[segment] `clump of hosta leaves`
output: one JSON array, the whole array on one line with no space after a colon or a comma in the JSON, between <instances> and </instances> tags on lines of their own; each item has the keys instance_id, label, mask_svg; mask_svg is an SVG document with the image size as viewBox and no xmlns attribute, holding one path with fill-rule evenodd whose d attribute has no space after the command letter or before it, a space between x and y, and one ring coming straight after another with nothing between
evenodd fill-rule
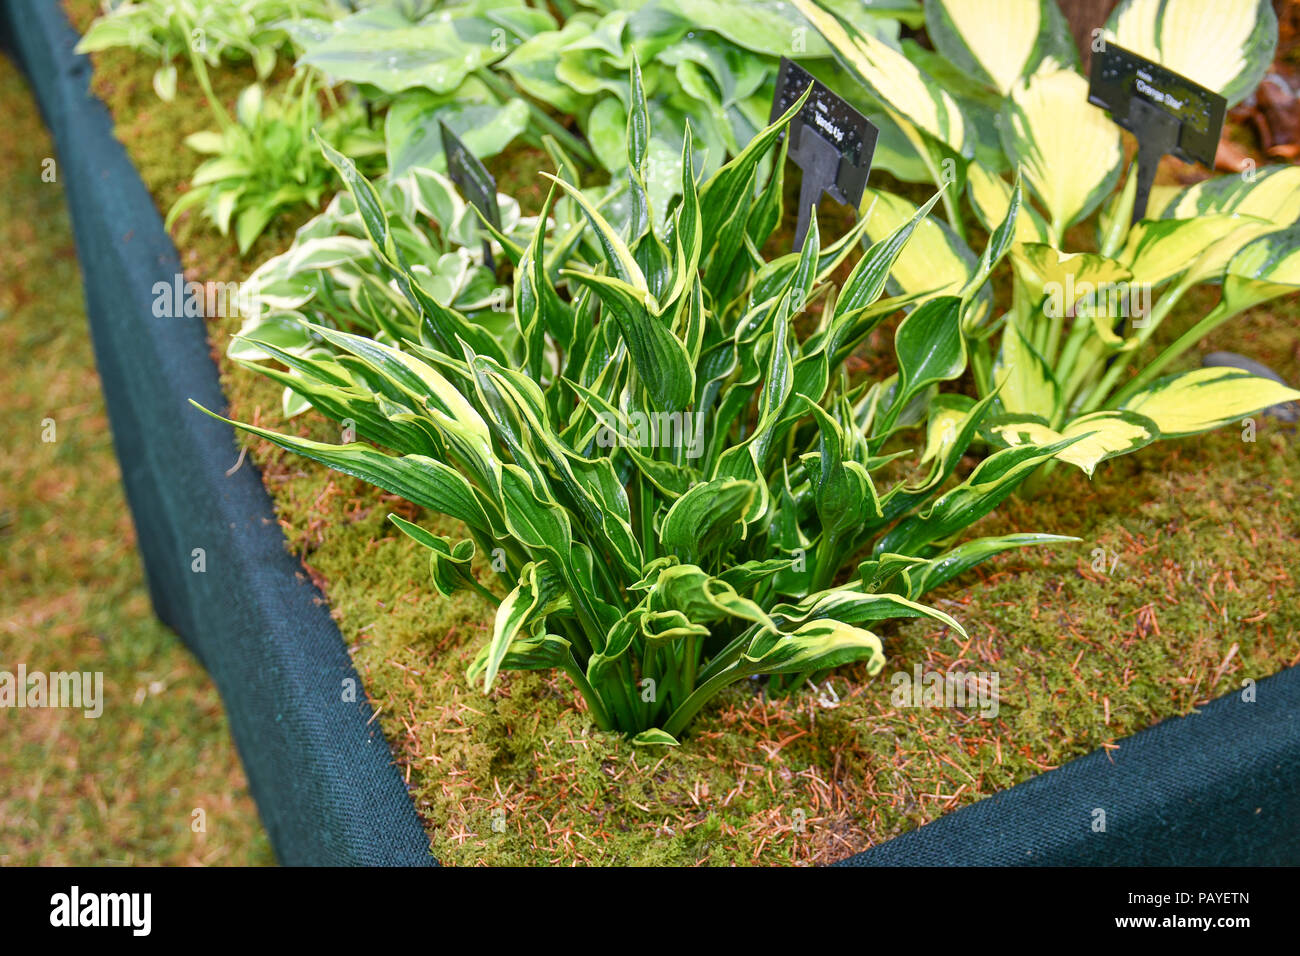
<instances>
[{"instance_id":1,"label":"clump of hosta leaves","mask_svg":"<svg viewBox=\"0 0 1300 956\"><path fill-rule=\"evenodd\" d=\"M254 341L297 376L262 366L335 421L351 420L361 441L343 445L313 442L245 424L239 427L463 523L465 540L445 539L394 515L394 524L428 549L436 589L475 588L498 606L492 634L468 673L489 691L502 670L559 668L578 686L597 725L648 743L671 743L718 690L751 676L801 674L860 660L874 673L884 662L877 621L922 615L959 630L949 616L917 601L926 591L998 551L1058 537L1028 534L955 543L967 527L992 509L1062 443L997 450L964 477L954 475L990 402L983 399L963 426L930 434L923 454L909 452L905 441L939 383L961 377L967 362L959 318L1010 241L1014 214L995 231L977 277L959 294L932 298L905 317L894 336L899 373L881 381L851 382L844 362L878 324L913 297L880 298L891 268L929 207L861 254L862 223L825 247L814 222L803 250L766 261L759 253L782 218L783 131L800 103L707 179L697 182L689 130L682 148L681 200L666 217L656 216L644 184L649 126L639 75L634 68L627 128L629 227L617 232L578 185L558 176L527 245L501 242L512 265L515 335L500 338L434 296L397 240L375 188L337 151L324 147L351 191L378 259L419 320L418 333L396 346L318 325L312 330L340 354L304 356ZM600 251L598 261L548 256L545 221L562 195L577 205ZM477 553L495 570L498 588L476 580L470 565ZM837 290L830 275L855 255L849 276Z\"/></svg>"},{"instance_id":2,"label":"clump of hosta leaves","mask_svg":"<svg viewBox=\"0 0 1300 956\"><path fill-rule=\"evenodd\" d=\"M390 346L420 337L420 313L399 290L370 241L354 198L345 190L337 194L325 210L298 230L291 248L260 265L244 283L255 292L260 309L246 317L239 336L230 342L228 356L239 361L263 361L273 358L250 341L261 340L298 355L331 355L335 350L309 328L313 324L362 333ZM473 322L506 336L513 325L507 287L500 285L484 260L481 228L477 216L445 176L426 168L414 168L399 176L389 175L374 185L394 242L413 265L412 271L435 300L448 303ZM522 215L516 200L498 194L502 235L515 243L526 243L539 221ZM283 405L287 415L296 415L311 406L301 395L286 386Z\"/></svg>"},{"instance_id":3,"label":"clump of hosta leaves","mask_svg":"<svg viewBox=\"0 0 1300 956\"><path fill-rule=\"evenodd\" d=\"M224 236L233 225L240 253L245 253L270 222L282 211L304 205L315 208L333 183L333 173L313 142L313 132L373 169L383 150L382 138L372 129L366 111L356 98L338 102L327 112L323 109L311 72L300 70L282 93L268 98L259 83L248 86L239 95L233 121L214 100L212 105L221 129L190 134L184 141L189 148L211 157L199 165L191 180L191 187L170 209L165 222L167 229L183 211L198 206Z\"/></svg>"},{"instance_id":4,"label":"clump of hosta leaves","mask_svg":"<svg viewBox=\"0 0 1300 956\"><path fill-rule=\"evenodd\" d=\"M291 18L306 17L330 19L345 11L338 0L103 0L104 14L94 21L77 46L77 52L90 52L123 46L157 58L162 62L153 76L153 87L161 99L169 101L175 97L177 81L176 59L195 53L214 68L224 60L252 62L259 79L265 80L274 68L279 51L289 43L284 23Z\"/></svg>"},{"instance_id":5,"label":"clump of hosta leaves","mask_svg":"<svg viewBox=\"0 0 1300 956\"><path fill-rule=\"evenodd\" d=\"M962 314L977 397L994 402L980 435L995 447L1078 438L1058 455L1091 475L1098 463L1155 441L1203 432L1300 396L1295 390L1233 368L1205 368L1168 375L1172 363L1217 327L1252 305L1300 290L1300 167L1273 167L1210 179L1186 188L1155 187L1143 218L1133 222L1138 180L1132 169L1121 184L1125 153L1120 129L1088 99L1088 87L1064 18L1052 0L1009 6L989 0L932 0L925 5L927 29L941 57L914 44L892 45L815 0L795 0L795 5L817 26L852 76L882 104L913 148L920 179L958 182L945 201L949 221L927 220L892 271L892 289L928 297L963 288L981 268L966 240L966 215L959 200L964 191L976 220L991 231L1012 209L1014 169L1028 186L1007 258L1011 267L994 278L1008 285L1010 309L997 316L989 298ZM1269 0L1122 0L1095 42L1113 42L1163 64L1236 102L1253 90L1273 58L1278 28ZM1132 367L1187 291L1205 282L1222 289L1220 303L1143 367ZM868 191L875 208L867 233L875 240L914 216L912 204L888 193ZM962 426L977 402L957 397L930 404L930 429ZM1083 248L1067 248L1066 231L1091 217L1096 241Z\"/></svg>"}]
</instances>

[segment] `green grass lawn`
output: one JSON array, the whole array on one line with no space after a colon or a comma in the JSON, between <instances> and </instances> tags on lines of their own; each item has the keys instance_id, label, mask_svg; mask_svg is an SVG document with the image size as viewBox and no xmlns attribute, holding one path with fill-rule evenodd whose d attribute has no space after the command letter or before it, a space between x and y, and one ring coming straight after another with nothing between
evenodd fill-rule
<instances>
[{"instance_id":1,"label":"green grass lawn","mask_svg":"<svg viewBox=\"0 0 1300 956\"><path fill-rule=\"evenodd\" d=\"M0 551L0 670L103 672L104 705L96 720L66 709L0 709L0 864L271 864L274 858L246 786L217 693L197 662L154 616L147 596L94 365L76 258L61 185L42 181L42 163L54 153L34 102L15 65L0 57L0 102L5 103L5 123L0 138L0 320ZM42 441L45 419L54 420L54 442Z\"/></svg>"}]
</instances>

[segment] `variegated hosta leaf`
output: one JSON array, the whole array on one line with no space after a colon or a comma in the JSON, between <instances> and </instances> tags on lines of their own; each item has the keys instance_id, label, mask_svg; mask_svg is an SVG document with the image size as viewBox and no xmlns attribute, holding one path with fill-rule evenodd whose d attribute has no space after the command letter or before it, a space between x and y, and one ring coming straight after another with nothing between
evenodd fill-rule
<instances>
[{"instance_id":1,"label":"variegated hosta leaf","mask_svg":"<svg viewBox=\"0 0 1300 956\"><path fill-rule=\"evenodd\" d=\"M1036 533L1019 533L995 537L973 539L931 559L921 567L904 571L909 597L916 599L935 588L981 563L1003 552L1029 546L1059 544L1079 541L1076 537Z\"/></svg>"},{"instance_id":2,"label":"variegated hosta leaf","mask_svg":"<svg viewBox=\"0 0 1300 956\"><path fill-rule=\"evenodd\" d=\"M906 294L943 295L960 291L974 274L977 263L975 255L946 223L928 216L917 219L918 210L908 201L893 194L867 188L862 203L863 215L867 217L867 236L874 243L881 242L914 220L915 224L895 260L889 274L892 285L897 291Z\"/></svg>"},{"instance_id":3,"label":"variegated hosta leaf","mask_svg":"<svg viewBox=\"0 0 1300 956\"><path fill-rule=\"evenodd\" d=\"M1183 219L1218 213L1232 213L1266 219L1285 226L1300 218L1300 166L1267 166L1249 175L1225 175L1208 179L1174 192L1159 214L1163 219Z\"/></svg>"},{"instance_id":4,"label":"variegated hosta leaf","mask_svg":"<svg viewBox=\"0 0 1300 956\"><path fill-rule=\"evenodd\" d=\"M1235 246L1277 226L1268 221L1234 213L1200 214L1196 218L1144 220L1134 225L1130 232L1125 246L1116 257L1131 270L1134 281L1154 286L1192 267L1196 278L1206 278L1216 274L1215 264L1221 269Z\"/></svg>"},{"instance_id":5,"label":"variegated hosta leaf","mask_svg":"<svg viewBox=\"0 0 1300 956\"><path fill-rule=\"evenodd\" d=\"M1234 313L1272 298L1293 293L1300 287L1300 223L1286 229L1271 233L1249 243L1233 256L1225 270L1223 281L1223 303L1221 307Z\"/></svg>"},{"instance_id":6,"label":"variegated hosta leaf","mask_svg":"<svg viewBox=\"0 0 1300 956\"><path fill-rule=\"evenodd\" d=\"M502 601L496 615L483 669L484 689L489 690L511 645L521 637L543 638L545 632L537 633L534 629L543 625L547 616L567 606L563 580L548 562L529 562L522 570L518 586Z\"/></svg>"},{"instance_id":7,"label":"variegated hosta leaf","mask_svg":"<svg viewBox=\"0 0 1300 956\"><path fill-rule=\"evenodd\" d=\"M745 653L746 669L749 673L783 674L812 672L856 661L864 661L869 674L876 675L883 669L884 654L880 639L870 631L833 620L813 620L789 634L764 634L757 638Z\"/></svg>"},{"instance_id":8,"label":"variegated hosta leaf","mask_svg":"<svg viewBox=\"0 0 1300 956\"><path fill-rule=\"evenodd\" d=\"M389 456L363 443L336 445L289 436L224 418L192 402L205 413L272 442L288 450L320 462L336 470L359 478L421 506L461 521L475 529L490 531L493 525L472 487L458 472L442 463L424 456L412 455L397 457Z\"/></svg>"},{"instance_id":9,"label":"variegated hosta leaf","mask_svg":"<svg viewBox=\"0 0 1300 956\"><path fill-rule=\"evenodd\" d=\"M1063 253L1050 244L1025 243L1011 248L1010 259L1020 280L1035 298L1045 297L1044 310L1048 316L1071 315L1081 299L1108 289L1127 288L1134 277L1129 268L1117 260L1094 253Z\"/></svg>"},{"instance_id":10,"label":"variegated hosta leaf","mask_svg":"<svg viewBox=\"0 0 1300 956\"><path fill-rule=\"evenodd\" d=\"M664 547L688 562L727 548L745 536L744 516L758 490L752 482L724 478L697 485L676 501L665 517L660 534Z\"/></svg>"},{"instance_id":11,"label":"variegated hosta leaf","mask_svg":"<svg viewBox=\"0 0 1300 956\"><path fill-rule=\"evenodd\" d=\"M457 590L467 585L472 586L476 583L470 570L470 563L475 553L473 541L463 540L453 544L449 538L433 534L413 523L391 513L387 517L402 532L430 551L430 569L435 588L445 596L450 596Z\"/></svg>"},{"instance_id":12,"label":"variegated hosta leaf","mask_svg":"<svg viewBox=\"0 0 1300 956\"><path fill-rule=\"evenodd\" d=\"M776 629L783 632L802 627L819 620L831 620L855 626L893 619L927 617L948 627L964 637L967 633L957 621L945 613L895 593L874 593L861 591L850 587L842 587L811 595L796 604L779 604L772 610L772 621Z\"/></svg>"},{"instance_id":13,"label":"variegated hosta leaf","mask_svg":"<svg viewBox=\"0 0 1300 956\"><path fill-rule=\"evenodd\" d=\"M1012 320L1003 331L1001 347L994 369L993 378L999 402L1009 413L1038 415L1051 420L1061 402L1061 388L1049 364L1021 332L1018 324Z\"/></svg>"},{"instance_id":14,"label":"variegated hosta leaf","mask_svg":"<svg viewBox=\"0 0 1300 956\"><path fill-rule=\"evenodd\" d=\"M970 140L961 111L955 101L897 49L872 34L863 32L835 13L822 8L813 0L794 0L794 5L823 36L840 61L866 90L900 123L918 128L958 154L966 155L970 147Z\"/></svg>"},{"instance_id":15,"label":"variegated hosta leaf","mask_svg":"<svg viewBox=\"0 0 1300 956\"><path fill-rule=\"evenodd\" d=\"M1067 25L1054 0L930 0L925 5L927 32L938 50L958 67L1005 95L1009 94L1021 77L1035 72L1045 58L1050 57L1059 63L1072 63L1076 56Z\"/></svg>"},{"instance_id":16,"label":"variegated hosta leaf","mask_svg":"<svg viewBox=\"0 0 1300 956\"><path fill-rule=\"evenodd\" d=\"M1027 444L1048 445L1070 439L1078 439L1056 454L1057 458L1077 466L1091 478L1097 465L1102 461L1137 450L1164 436L1151 418L1129 411L1100 411L1075 419L1059 432L1033 421L998 423L989 429L1009 446Z\"/></svg>"},{"instance_id":17,"label":"variegated hosta leaf","mask_svg":"<svg viewBox=\"0 0 1300 956\"><path fill-rule=\"evenodd\" d=\"M966 341L961 328L961 300L952 296L943 296L928 301L918 307L902 321L895 336L895 347L899 369L899 378L893 407L900 410L928 385L957 378L965 370L967 359Z\"/></svg>"},{"instance_id":18,"label":"variegated hosta leaf","mask_svg":"<svg viewBox=\"0 0 1300 956\"><path fill-rule=\"evenodd\" d=\"M926 429L926 445L920 461L922 465L936 459L942 459L949 448L956 442L964 424L971 413L974 401L967 396L955 395L939 395L930 404Z\"/></svg>"},{"instance_id":19,"label":"variegated hosta leaf","mask_svg":"<svg viewBox=\"0 0 1300 956\"><path fill-rule=\"evenodd\" d=\"M1100 109L1087 103L1087 80L1072 69L1055 68L1049 60L1040 71L1017 83L1004 107L1001 132L1005 151L1022 169L1025 179L1048 213L1053 243L1057 245L1066 228L1092 211L1113 188L1124 160L1119 129Z\"/></svg>"},{"instance_id":20,"label":"variegated hosta leaf","mask_svg":"<svg viewBox=\"0 0 1300 956\"><path fill-rule=\"evenodd\" d=\"M1125 401L1122 408L1139 413L1154 422L1163 437L1178 437L1207 431L1256 413L1267 407L1300 399L1300 392L1272 380L1252 375L1242 370L1223 367L1210 367L1177 374L1158 380Z\"/></svg>"},{"instance_id":21,"label":"variegated hosta leaf","mask_svg":"<svg viewBox=\"0 0 1300 956\"><path fill-rule=\"evenodd\" d=\"M873 553L925 554L927 548L950 538L995 508L1042 464L1064 448L1062 442L1042 446L1034 444L1008 448L998 451L980 463L963 482L941 496L923 513L905 518L877 541Z\"/></svg>"},{"instance_id":22,"label":"variegated hosta leaf","mask_svg":"<svg viewBox=\"0 0 1300 956\"><path fill-rule=\"evenodd\" d=\"M1220 176L1174 192L1160 209L1161 219L1189 219L1234 214L1243 219L1242 226L1202 250L1182 281L1190 283L1216 279L1237 252L1254 239L1293 224L1300 219L1300 166L1270 166L1250 176Z\"/></svg>"},{"instance_id":23,"label":"variegated hosta leaf","mask_svg":"<svg viewBox=\"0 0 1300 956\"><path fill-rule=\"evenodd\" d=\"M990 231L1005 219L1009 209L1012 196L1012 186L1001 177L976 162L967 167L967 191L976 214L983 226ZM1027 203L1022 203L1015 224L1014 239L1020 243L1048 243L1048 226L1039 212Z\"/></svg>"},{"instance_id":24,"label":"variegated hosta leaf","mask_svg":"<svg viewBox=\"0 0 1300 956\"><path fill-rule=\"evenodd\" d=\"M1277 21L1270 0L1122 0L1108 18L1105 39L1162 65L1225 97L1232 107L1257 87L1273 60L1277 39Z\"/></svg>"}]
</instances>

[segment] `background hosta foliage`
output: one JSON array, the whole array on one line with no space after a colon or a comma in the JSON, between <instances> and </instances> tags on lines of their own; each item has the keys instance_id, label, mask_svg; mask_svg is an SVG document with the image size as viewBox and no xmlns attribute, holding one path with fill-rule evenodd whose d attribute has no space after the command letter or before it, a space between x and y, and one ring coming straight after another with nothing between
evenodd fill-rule
<instances>
[{"instance_id":1,"label":"background hosta foliage","mask_svg":"<svg viewBox=\"0 0 1300 956\"><path fill-rule=\"evenodd\" d=\"M245 253L278 212L304 205L315 209L332 183L332 172L313 142L313 134L331 142L373 169L383 147L360 103L352 98L324 113L312 74L298 73L283 92L267 99L260 84L249 85L239 96L233 121L215 100L211 104L221 129L193 134L185 139L187 147L211 157L197 167L187 192L170 208L166 228L184 211L197 205L224 236L233 224L240 253Z\"/></svg>"},{"instance_id":2,"label":"background hosta foliage","mask_svg":"<svg viewBox=\"0 0 1300 956\"><path fill-rule=\"evenodd\" d=\"M299 23L292 31L303 52L301 61L339 80L359 84L372 98L388 103L387 134L390 167L395 174L417 165L444 169L437 123L444 122L480 157L492 156L520 135L535 141L550 133L581 161L621 174L627 154L623 137L628 107L626 77L635 54L641 64L653 131L647 151L647 186L661 215L680 184L681 141L688 119L707 175L742 148L767 122L778 58L783 55L830 65L832 52L790 3L772 0L739 3L714 0L651 0L642 4L601 0L563 5L564 20L556 20L547 7L511 0L475 0L454 4L402 4L389 1L371 3L342 20ZM920 23L919 5L904 1L883 9L861 0L839 0L837 6L874 31L897 35L898 17ZM574 118L586 138L578 139L552 117L548 107Z\"/></svg>"},{"instance_id":3,"label":"background hosta foliage","mask_svg":"<svg viewBox=\"0 0 1300 956\"><path fill-rule=\"evenodd\" d=\"M154 89L163 100L171 100L176 92L177 72L174 61L195 52L214 68L225 59L251 61L259 79L266 79L274 67L278 54L287 42L286 24L290 19L309 18L329 19L344 10L341 0L104 0L104 15L95 21L77 46L77 52L90 52L116 47L128 47L163 61L154 76Z\"/></svg>"},{"instance_id":4,"label":"background hosta foliage","mask_svg":"<svg viewBox=\"0 0 1300 956\"><path fill-rule=\"evenodd\" d=\"M378 191L339 152L323 147L346 183L378 262L419 321L398 346L316 324L310 329L337 352L304 355L255 338L249 345L276 360L256 365L337 421L351 420L361 441L343 446L314 442L247 425L239 427L464 523L468 538L456 542L394 517L397 526L428 549L436 589L477 588L499 606L493 632L469 673L489 689L502 669L561 668L581 690L599 727L635 734L641 743L670 743L717 690L753 675L803 674L858 659L877 671L884 661L874 621L920 614L958 628L944 613L916 602L923 593L998 551L1056 538L1031 534L956 543L967 527L1002 501L1034 468L1072 440L997 450L965 476L957 469L992 401L981 400L957 426L915 431L942 383L960 378L968 360L960 323L978 285L918 305L896 331L897 374L882 381L853 381L844 360L882 320L910 298L882 297L889 272L929 207L858 254L867 221L824 247L814 226L802 252L765 260L758 253L781 219L783 162L777 138L790 116L763 131L730 162L702 181L695 174L689 132L682 145L681 200L667 216L657 214L644 182L652 126L635 60L626 127L629 215L621 233L562 171L526 244L501 242L514 270L513 334L495 334L435 296L399 241ZM560 201L576 205L599 255L550 257L547 224ZM1011 218L996 230L979 268L992 269L1012 240ZM504 597L478 583L469 567L476 554L496 565ZM858 260L838 290L828 281L833 270L852 257Z\"/></svg>"},{"instance_id":5,"label":"background hosta foliage","mask_svg":"<svg viewBox=\"0 0 1300 956\"><path fill-rule=\"evenodd\" d=\"M1200 338L1244 308L1300 288L1300 168L1276 167L1211 180L1182 190L1155 189L1144 219L1131 225L1136 179L1125 173L1121 132L1101 110L1087 104L1087 85L1065 23L1053 0L936 0L925 5L927 30L941 57L906 43L901 50L814 0L794 2L822 32L847 70L876 97L905 131L921 168L936 185L953 178L946 220L922 229L901 256L891 279L893 291L930 299L970 285L982 267L965 240L970 216L991 231L1010 214L1015 222L1008 267L998 278L1011 284L1010 309L997 316L987 307L967 312L962 328L979 397L992 403L980 435L996 447L1077 439L1057 455L1090 474L1100 461L1166 437L1194 434L1300 395L1276 383L1244 374L1200 371L1157 377ZM1253 88L1272 58L1277 25L1270 5L1262 0L1122 0L1108 22L1104 37L1164 63L1236 101ZM1222 287L1221 304L1133 376L1131 365L1187 290L1206 281ZM870 192L866 202L885 203L891 214L867 226L873 241L913 209L900 197ZM977 405L973 402L931 406L930 418L959 426ZM1067 249L1066 232L1091 217L1094 244ZM1027 202L1013 199L1012 170L1024 179Z\"/></svg>"},{"instance_id":6,"label":"background hosta foliage","mask_svg":"<svg viewBox=\"0 0 1300 956\"><path fill-rule=\"evenodd\" d=\"M247 280L260 302L260 311L246 317L239 338L231 340L229 356L245 362L271 358L249 342L255 338L296 354L333 354L332 346L310 330L310 323L365 334L389 346L419 337L420 314L385 271L384 263L368 239L363 219L350 192L339 192L326 209L298 230L291 248L260 265ZM415 168L400 176L388 176L374 185L394 241L434 300L450 304L476 324L490 326L497 335L508 336L513 328L508 291L483 263L481 222L447 178L432 170ZM498 195L504 237L514 245L526 244L538 220L520 215L518 204L508 196ZM285 413L293 415L309 407L301 395L287 387L284 393Z\"/></svg>"}]
</instances>

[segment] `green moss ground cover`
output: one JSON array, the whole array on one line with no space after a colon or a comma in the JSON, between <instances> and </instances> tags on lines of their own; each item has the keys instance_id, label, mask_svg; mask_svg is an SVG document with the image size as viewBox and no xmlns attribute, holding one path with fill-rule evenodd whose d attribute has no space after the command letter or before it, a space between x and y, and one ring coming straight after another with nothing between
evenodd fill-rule
<instances>
[{"instance_id":1,"label":"green moss ground cover","mask_svg":"<svg viewBox=\"0 0 1300 956\"><path fill-rule=\"evenodd\" d=\"M1253 437L1242 427L1159 445L1101 466L1094 481L1062 468L1042 497L1012 500L971 531L979 536L1031 529L1077 535L1077 546L1008 553L933 596L969 630L968 641L919 621L883 633L890 661L878 679L846 667L817 689L775 698L756 685L734 687L703 714L683 748L643 751L593 729L575 690L561 675L509 674L488 698L462 674L491 627L489 607L474 595L438 598L421 555L384 520L389 510L419 517L410 505L255 440L247 444L271 491L290 546L325 592L440 858L451 864L556 863L825 863L848 855L1099 747L1117 747L1122 737L1300 661L1300 614L1292 598L1300 546L1299 453L1291 426L1258 416ZM180 193L194 162L177 148L180 137L206 123L196 89L183 70L177 102L163 105L152 96L147 65L114 50L96 57L96 87L118 118L118 130L163 209ZM1203 348L1243 351L1300 383L1299 306L1293 298L1260 307L1215 333ZM896 707L891 701L890 674L920 665L925 671L996 672L1001 706L995 718L968 709ZM231 281L286 244L296 223L280 220L241 265L233 245L186 215L175 231L192 279ZM233 418L337 442L335 426L309 414L286 424L280 417L278 387L231 367L220 359ZM492 163L503 188L536 205L529 178L542 162L531 152L514 150ZM1150 347L1160 349L1213 304L1215 292L1187 297ZM888 361L891 329L881 329L860 358L869 367ZM223 70L218 90L228 101L251 76ZM236 319L212 321L213 352L222 353ZM94 2L69 0L83 28Z\"/></svg>"},{"instance_id":2,"label":"green moss ground cover","mask_svg":"<svg viewBox=\"0 0 1300 956\"><path fill-rule=\"evenodd\" d=\"M33 100L14 64L0 57L0 99L6 106L0 141L0 374L4 395L0 417L0 670L102 672L104 704L98 719L67 709L0 709L0 865L270 864L272 853L247 789L216 691L197 662L153 615L136 552L91 349L73 240L60 184L42 181L43 162L55 155ZM46 418L53 420L53 442L42 441Z\"/></svg>"}]
</instances>

